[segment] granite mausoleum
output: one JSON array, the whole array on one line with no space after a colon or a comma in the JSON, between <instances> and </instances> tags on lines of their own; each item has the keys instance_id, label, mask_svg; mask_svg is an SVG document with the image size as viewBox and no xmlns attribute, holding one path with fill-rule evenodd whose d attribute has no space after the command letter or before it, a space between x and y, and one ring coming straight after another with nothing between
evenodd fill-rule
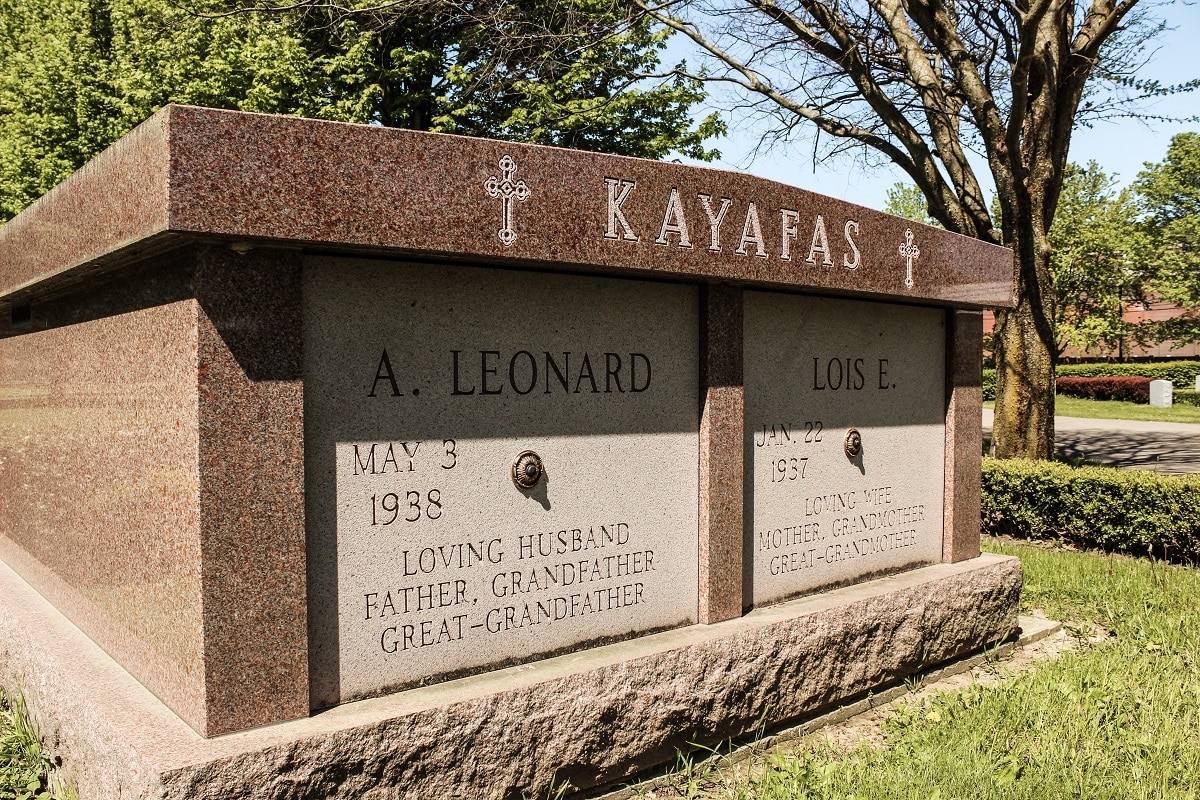
<instances>
[{"instance_id":1,"label":"granite mausoleum","mask_svg":"<svg viewBox=\"0 0 1200 800\"><path fill-rule=\"evenodd\" d=\"M516 797L607 786L674 758L676 749L800 720L1005 638L1015 629L1021 575L1016 559L979 554L981 308L1011 303L1011 252L757 177L674 164L373 127L168 106L0 229L0 681L23 691L43 732L57 740L84 798Z\"/></svg>"}]
</instances>

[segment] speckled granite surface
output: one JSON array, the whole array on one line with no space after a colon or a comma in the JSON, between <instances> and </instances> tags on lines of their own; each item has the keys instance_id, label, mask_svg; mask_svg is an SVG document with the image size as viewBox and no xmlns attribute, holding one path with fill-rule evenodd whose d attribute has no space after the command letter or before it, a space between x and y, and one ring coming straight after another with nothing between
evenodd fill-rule
<instances>
[{"instance_id":1,"label":"speckled granite surface","mask_svg":"<svg viewBox=\"0 0 1200 800\"><path fill-rule=\"evenodd\" d=\"M982 313L969 311L948 312L946 447L946 485L944 507L943 561L953 562L976 557L980 552L980 529L982 442L982 394L981 373L977 365L982 363Z\"/></svg>"},{"instance_id":2,"label":"speckled granite surface","mask_svg":"<svg viewBox=\"0 0 1200 800\"><path fill-rule=\"evenodd\" d=\"M197 304L183 301L0 341L0 453L4 454L0 475L0 556L38 585L38 589L186 719L204 719L204 659L198 459Z\"/></svg>"},{"instance_id":3,"label":"speckled granite surface","mask_svg":"<svg viewBox=\"0 0 1200 800\"><path fill-rule=\"evenodd\" d=\"M703 278L969 305L1010 305L1012 288L1011 251L751 175L592 153L376 127L168 105L0 230L0 306L21 300L42 281L52 284L111 267L166 245L163 237L204 236L430 257L482 258L512 265L599 269L683 278Z\"/></svg>"},{"instance_id":4,"label":"speckled granite surface","mask_svg":"<svg viewBox=\"0 0 1200 800\"><path fill-rule=\"evenodd\" d=\"M143 309L105 316L98 300L94 319L0 340L0 555L197 730L214 734L308 714L303 481L303 428L299 320L299 256L282 250L241 256L226 249L200 249L189 266L193 299L165 302L176 290L146 298Z\"/></svg>"},{"instance_id":5,"label":"speckled granite surface","mask_svg":"<svg viewBox=\"0 0 1200 800\"><path fill-rule=\"evenodd\" d=\"M711 623L740 616L745 605L743 595L743 481L744 391L743 387L742 292L739 287L711 286L702 297L702 380L704 395L700 421L699 490L700 527L699 552L699 621Z\"/></svg>"}]
</instances>

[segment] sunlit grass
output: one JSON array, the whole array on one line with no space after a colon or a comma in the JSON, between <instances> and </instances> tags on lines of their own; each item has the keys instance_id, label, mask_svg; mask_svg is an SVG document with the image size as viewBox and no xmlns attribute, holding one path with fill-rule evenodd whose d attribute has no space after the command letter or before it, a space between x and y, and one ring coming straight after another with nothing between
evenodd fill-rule
<instances>
[{"instance_id":1,"label":"sunlit grass","mask_svg":"<svg viewBox=\"0 0 1200 800\"><path fill-rule=\"evenodd\" d=\"M1179 403L1167 408L1162 408L1122 401L1101 401L1070 397L1059 395L1056 399L1056 415L1061 416L1098 419L1113 419L1168 422L1200 423L1200 407ZM984 408L994 408L994 402L988 401L984 403Z\"/></svg>"},{"instance_id":2,"label":"sunlit grass","mask_svg":"<svg viewBox=\"0 0 1200 800\"><path fill-rule=\"evenodd\" d=\"M55 765L46 752L30 720L20 695L12 696L0 690L0 800L74 800L74 791L69 788L56 788Z\"/></svg>"},{"instance_id":3,"label":"sunlit grass","mask_svg":"<svg viewBox=\"0 0 1200 800\"><path fill-rule=\"evenodd\" d=\"M1078 398L1059 395L1056 399L1056 416L1171 422L1200 423L1200 407L1184 404L1178 404L1165 408L1122 401L1103 401Z\"/></svg>"}]
</instances>

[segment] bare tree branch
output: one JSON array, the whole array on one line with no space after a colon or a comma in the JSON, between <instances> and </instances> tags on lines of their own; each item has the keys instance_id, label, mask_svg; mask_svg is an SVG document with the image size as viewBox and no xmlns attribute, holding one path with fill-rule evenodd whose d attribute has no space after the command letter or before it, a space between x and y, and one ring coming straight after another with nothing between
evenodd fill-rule
<instances>
[{"instance_id":1,"label":"bare tree branch","mask_svg":"<svg viewBox=\"0 0 1200 800\"><path fill-rule=\"evenodd\" d=\"M1050 242L1047 235L1061 195L1072 131L1078 120L1125 113L1129 102L1164 91L1200 89L1200 81L1165 87L1131 77L1144 62L1155 26L1143 11L1147 0L1051 0L631 0L651 18L687 36L709 60L707 69L685 71L691 79L722 81L772 106L775 126L761 141L781 141L809 124L814 145L834 154L854 145L866 146L901 167L924 193L930 214L950 230L993 241L1003 240L1014 248L1014 310L999 313L996 340L1000 371L995 453L1047 457L1052 451L1055 293L1049 266ZM972 153L982 153L998 195L999 220L987 201Z\"/></svg>"}]
</instances>

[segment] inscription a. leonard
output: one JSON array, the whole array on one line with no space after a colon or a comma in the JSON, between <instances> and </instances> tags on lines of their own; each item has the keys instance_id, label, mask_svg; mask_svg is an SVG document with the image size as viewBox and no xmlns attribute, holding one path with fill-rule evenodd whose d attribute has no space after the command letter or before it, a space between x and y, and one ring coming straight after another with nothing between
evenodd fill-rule
<instances>
[{"instance_id":1,"label":"inscription a. leonard","mask_svg":"<svg viewBox=\"0 0 1200 800\"><path fill-rule=\"evenodd\" d=\"M653 378L653 367L649 356L642 352L521 350L509 353L496 350L467 351L448 350L449 394L453 396L495 396L511 393L527 395L535 391L546 394L640 394L650 389ZM403 395L397 377L400 367L395 365L386 348L381 353L367 397ZM421 393L418 387L410 391L415 397Z\"/></svg>"},{"instance_id":2,"label":"inscription a. leonard","mask_svg":"<svg viewBox=\"0 0 1200 800\"><path fill-rule=\"evenodd\" d=\"M807 264L835 267L835 257L840 256L840 266L849 270L857 270L863 259L856 239L861 229L859 220L847 219L828 224L823 214L817 214L810 220L804 220L798 210L784 207L775 210L779 234L778 238L764 234L763 217L756 202L752 200L745 205L744 214L738 211L736 217L742 219L741 231L734 254L769 259L768 240L779 258L786 262L801 257ZM634 228L624 210L636 187L636 180L606 177L607 213L604 239L639 243L643 238ZM693 229L688 223L689 210L678 188L672 188L665 201L662 219L654 244L692 249ZM722 228L735 203L731 197L721 197L715 202L711 194L697 193L690 214L695 216L694 205L700 205L708 228L708 250L715 253L724 251L721 240ZM836 237L839 222L841 238ZM832 240L829 232L831 228L835 231Z\"/></svg>"}]
</instances>

